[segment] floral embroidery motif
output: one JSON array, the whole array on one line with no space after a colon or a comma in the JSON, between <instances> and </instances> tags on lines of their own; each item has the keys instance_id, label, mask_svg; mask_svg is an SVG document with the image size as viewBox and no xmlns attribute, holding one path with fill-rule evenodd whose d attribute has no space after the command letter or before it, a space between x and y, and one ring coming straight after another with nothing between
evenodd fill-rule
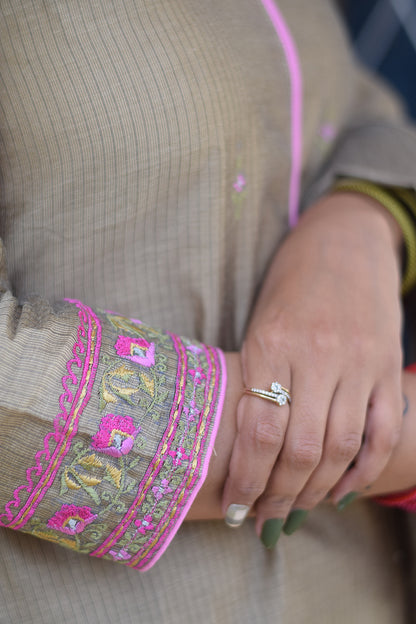
<instances>
[{"instance_id":1,"label":"floral embroidery motif","mask_svg":"<svg viewBox=\"0 0 416 624\"><path fill-rule=\"evenodd\" d=\"M194 383L199 385L200 384L207 378L204 372L203 368L199 367L198 368L189 370L189 375L194 378Z\"/></svg>"},{"instance_id":2,"label":"floral embroidery motif","mask_svg":"<svg viewBox=\"0 0 416 624\"><path fill-rule=\"evenodd\" d=\"M119 552L111 550L110 549L109 553L115 561L126 561L130 559L131 557L127 551L123 549L122 548Z\"/></svg>"},{"instance_id":3,"label":"floral embroidery motif","mask_svg":"<svg viewBox=\"0 0 416 624\"><path fill-rule=\"evenodd\" d=\"M92 513L91 507L78 507L74 505L63 505L60 511L55 514L49 521L47 525L50 528L58 530L69 535L74 535L82 532L88 524L92 523L97 517L97 515Z\"/></svg>"},{"instance_id":4,"label":"floral embroidery motif","mask_svg":"<svg viewBox=\"0 0 416 624\"><path fill-rule=\"evenodd\" d=\"M176 336L169 334L178 356L178 368L176 389L164 435L160 442L159 451L150 464L138 488L136 497L124 519L102 544L92 554L99 557L108 556L120 561L118 553L122 553L123 560L131 567L145 569L161 555L172 538L174 529L169 527L177 526L177 519L197 481L201 468L202 457L200 449L206 445L209 433L209 423L214 413L213 409L218 399L217 372L219 364L217 351L205 346L186 345ZM162 365L156 353L155 367ZM156 397L159 388L154 389ZM126 554L132 555L127 561Z\"/></svg>"},{"instance_id":5,"label":"floral embroidery motif","mask_svg":"<svg viewBox=\"0 0 416 624\"><path fill-rule=\"evenodd\" d=\"M246 180L243 174L238 174L236 180L233 185L234 190L238 193L244 192L243 191L246 186Z\"/></svg>"},{"instance_id":6,"label":"floral embroidery motif","mask_svg":"<svg viewBox=\"0 0 416 624\"><path fill-rule=\"evenodd\" d=\"M233 189L232 194L232 201L234 205L234 215L236 219L240 219L242 206L246 198L247 191L246 190L247 185L247 181L246 177L243 172L243 160L241 155L237 156L236 169L237 173L232 185Z\"/></svg>"},{"instance_id":7,"label":"floral embroidery motif","mask_svg":"<svg viewBox=\"0 0 416 624\"><path fill-rule=\"evenodd\" d=\"M189 461L190 457L186 452L184 448L182 446L178 448L170 451L169 450L169 454L173 459L173 465L175 466L179 466L184 462L185 462Z\"/></svg>"},{"instance_id":8,"label":"floral embroidery motif","mask_svg":"<svg viewBox=\"0 0 416 624\"><path fill-rule=\"evenodd\" d=\"M45 492L54 484L54 496L45 497L44 505L49 511L47 516L28 515L25 519L27 532L80 552L121 562L133 568L147 569L158 559L171 541L205 474L218 422L217 411L221 410L224 388L221 384L222 356L218 350L152 328L142 323L111 314L97 316L77 303L83 323L89 323L88 332L80 325L72 359L66 367L70 375L63 379L64 393L58 402L62 410L56 422L56 430L45 440L45 462L48 467L44 479L49 478ZM105 328L106 351L99 358L95 347L101 335L101 325ZM21 486L6 509L10 512L25 486ZM95 392L92 386L97 367L101 376ZM58 443L64 442L63 450L52 448L52 435ZM72 370L72 366L82 372L81 382ZM28 471L28 481L36 474L33 468ZM56 503L56 484L60 489ZM66 402L74 407L67 411ZM83 410L90 400L89 410ZM63 416L75 416L66 421ZM69 390L69 379L74 387Z\"/></svg>"},{"instance_id":9,"label":"floral embroidery motif","mask_svg":"<svg viewBox=\"0 0 416 624\"><path fill-rule=\"evenodd\" d=\"M321 125L320 130L320 135L323 140L328 143L329 143L334 140L337 134L337 132L335 126L331 123L328 122Z\"/></svg>"},{"instance_id":10,"label":"floral embroidery motif","mask_svg":"<svg viewBox=\"0 0 416 624\"><path fill-rule=\"evenodd\" d=\"M155 347L155 343L150 343L146 340L142 338L132 338L120 335L114 347L118 355L143 366L149 367L154 365Z\"/></svg>"},{"instance_id":11,"label":"floral embroidery motif","mask_svg":"<svg viewBox=\"0 0 416 624\"><path fill-rule=\"evenodd\" d=\"M152 491L156 500L159 501L167 494L171 493L173 491L169 486L169 481L166 479L162 479L161 484L158 486L153 486Z\"/></svg>"},{"instance_id":12,"label":"floral embroidery motif","mask_svg":"<svg viewBox=\"0 0 416 624\"><path fill-rule=\"evenodd\" d=\"M93 449L115 457L119 457L128 453L132 448L136 437L141 427L136 429L133 422L132 418L128 416L117 416L113 414L109 414L101 419L99 431L93 436L91 445Z\"/></svg>"},{"instance_id":13,"label":"floral embroidery motif","mask_svg":"<svg viewBox=\"0 0 416 624\"><path fill-rule=\"evenodd\" d=\"M150 514L146 514L142 520L137 520L136 519L135 524L138 528L138 532L142 534L143 535L145 535L146 531L149 531L154 529L154 525L152 523L152 517Z\"/></svg>"}]
</instances>

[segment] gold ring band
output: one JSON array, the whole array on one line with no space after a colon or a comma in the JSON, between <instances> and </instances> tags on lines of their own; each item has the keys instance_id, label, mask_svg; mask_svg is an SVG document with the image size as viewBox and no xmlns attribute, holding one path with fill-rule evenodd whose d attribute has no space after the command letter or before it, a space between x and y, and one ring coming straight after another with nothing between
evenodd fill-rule
<instances>
[{"instance_id":1,"label":"gold ring band","mask_svg":"<svg viewBox=\"0 0 416 624\"><path fill-rule=\"evenodd\" d=\"M290 391L277 382L273 382L269 391L253 387L254 388L245 388L244 393L249 395L256 396L274 403L280 406L286 405L286 403L291 403L291 398Z\"/></svg>"}]
</instances>

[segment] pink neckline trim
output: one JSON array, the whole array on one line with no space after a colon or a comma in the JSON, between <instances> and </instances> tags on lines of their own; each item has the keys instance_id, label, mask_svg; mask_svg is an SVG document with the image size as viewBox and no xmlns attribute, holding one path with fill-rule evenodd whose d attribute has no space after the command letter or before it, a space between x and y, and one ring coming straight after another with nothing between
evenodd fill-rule
<instances>
[{"instance_id":1,"label":"pink neckline trim","mask_svg":"<svg viewBox=\"0 0 416 624\"><path fill-rule=\"evenodd\" d=\"M299 58L293 38L289 29L280 11L273 0L261 0L264 8L266 11L280 41L285 54L290 76L291 86L291 139L292 161L289 191L289 206L288 215L290 227L294 227L298 223L299 211L300 185L302 157L302 77Z\"/></svg>"}]
</instances>

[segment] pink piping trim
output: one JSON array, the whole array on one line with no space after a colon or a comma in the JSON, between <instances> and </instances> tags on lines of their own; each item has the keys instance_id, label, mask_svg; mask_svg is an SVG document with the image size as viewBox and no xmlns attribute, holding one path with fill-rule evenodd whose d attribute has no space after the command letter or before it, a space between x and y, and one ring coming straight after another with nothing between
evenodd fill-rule
<instances>
[{"instance_id":1,"label":"pink piping trim","mask_svg":"<svg viewBox=\"0 0 416 624\"><path fill-rule=\"evenodd\" d=\"M227 377L227 373L224 355L220 349L214 349L219 357L222 381L221 386L216 413L214 416L214 423L212 429L211 437L207 449L199 480L189 497L174 525L169 531L169 535L162 547L158 551L149 562L137 568L141 571L145 571L151 568L164 553L173 539L187 514L206 478L211 457L219 427L221 419L225 397ZM212 403L215 404L215 399Z\"/></svg>"},{"instance_id":2,"label":"pink piping trim","mask_svg":"<svg viewBox=\"0 0 416 624\"><path fill-rule=\"evenodd\" d=\"M204 393L204 406L201 412L197 430L190 455L191 459L183 476L181 483L164 514L155 528L154 533L157 534L165 524L166 517L170 515L172 506L176 505L177 500L180 493L184 492L184 499L187 500L189 492L192 492L195 483L198 479L200 470L202 449L198 456L195 453L195 447L197 443L207 401L208 390L212 374L212 367L209 347L203 345L205 354L209 363L207 373L207 382ZM147 544L133 557L130 566L136 569L142 569L146 567L148 562L152 560L155 552L164 552L179 528L180 524L181 513L177 511L175 516L170 521L164 533L159 538L154 545L149 551L145 557L141 558L141 553L147 549ZM201 450L203 447L208 434L208 430L212 419L212 408L207 418L207 424L204 437L201 443ZM215 378L214 393L212 405L216 404L216 399L218 387L218 372ZM191 472L193 472L193 476L187 490L184 486L188 480ZM197 464L193 470L193 465L196 457ZM184 374L187 375L188 367ZM218 365L215 369L217 373ZM215 352L214 357L216 362Z\"/></svg>"},{"instance_id":3,"label":"pink piping trim","mask_svg":"<svg viewBox=\"0 0 416 624\"><path fill-rule=\"evenodd\" d=\"M289 191L289 208L288 215L290 228L297 225L299 214L300 182L301 177L302 155L302 77L299 59L296 47L290 31L280 11L273 0L261 0L264 8L266 11L279 38L284 51L289 71L291 83L291 136L292 162Z\"/></svg>"},{"instance_id":4,"label":"pink piping trim","mask_svg":"<svg viewBox=\"0 0 416 624\"><path fill-rule=\"evenodd\" d=\"M215 350L205 345L203 346L208 362L207 381L204 394L205 398L203 410L201 412L197 435L196 433L190 458L196 458L196 466L192 470L193 459L188 466L178 490L178 494L184 490L184 485L188 481L190 473L193 472L193 476L184 494L185 501L169 523L168 527L157 542L144 558L138 562L136 557L132 562L132 567L143 570L151 566L164 552L172 540L183 520L183 510L189 509L189 498L192 498L195 486L199 491L204 479L202 470L206 467L202 457L206 440L209 436L209 432L213 419L215 423L215 413L212 408L216 405L217 399L220 376L218 372L219 367L217 354ZM201 441L201 449L199 454L195 454L195 448L198 442L199 433L204 417L205 406L208 404L208 396L210 381L212 377L213 367L210 354L212 354L215 363L214 384L214 391L209 411L206 420L206 426L204 435ZM165 523L166 517L170 515L172 507L176 503L178 496L175 496L172 500L164 515L156 528L156 533Z\"/></svg>"}]
</instances>

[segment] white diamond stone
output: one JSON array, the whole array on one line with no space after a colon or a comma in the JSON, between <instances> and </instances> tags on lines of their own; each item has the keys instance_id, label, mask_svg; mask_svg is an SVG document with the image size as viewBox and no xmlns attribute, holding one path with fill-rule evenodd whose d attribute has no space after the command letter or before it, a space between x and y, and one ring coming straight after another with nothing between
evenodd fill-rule
<instances>
[{"instance_id":1,"label":"white diamond stone","mask_svg":"<svg viewBox=\"0 0 416 624\"><path fill-rule=\"evenodd\" d=\"M282 406L286 404L287 402L287 396L283 394L279 394L276 399L279 405Z\"/></svg>"},{"instance_id":2,"label":"white diamond stone","mask_svg":"<svg viewBox=\"0 0 416 624\"><path fill-rule=\"evenodd\" d=\"M273 393L279 394L282 392L282 388L281 384L277 382L273 382L271 385L271 389Z\"/></svg>"}]
</instances>

